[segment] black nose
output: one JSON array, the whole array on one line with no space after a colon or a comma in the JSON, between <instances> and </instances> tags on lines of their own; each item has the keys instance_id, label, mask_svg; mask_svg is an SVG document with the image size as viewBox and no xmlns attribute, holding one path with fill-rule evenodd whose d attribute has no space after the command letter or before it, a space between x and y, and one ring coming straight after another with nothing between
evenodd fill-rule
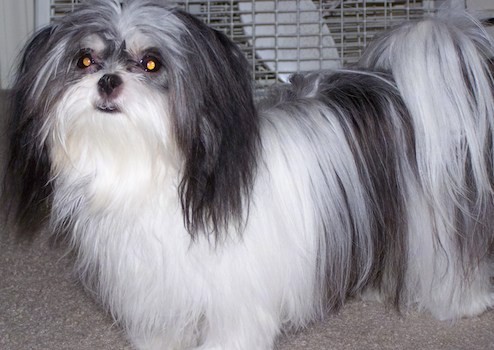
<instances>
[{"instance_id":1,"label":"black nose","mask_svg":"<svg viewBox=\"0 0 494 350\"><path fill-rule=\"evenodd\" d=\"M101 95L109 97L123 82L120 76L119 76L115 74L105 74L98 82L98 90Z\"/></svg>"}]
</instances>

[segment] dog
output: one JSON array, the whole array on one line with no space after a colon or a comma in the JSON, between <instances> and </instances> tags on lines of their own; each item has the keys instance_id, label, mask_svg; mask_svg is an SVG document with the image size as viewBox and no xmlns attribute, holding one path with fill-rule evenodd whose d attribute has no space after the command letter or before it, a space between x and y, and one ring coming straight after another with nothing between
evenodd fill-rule
<instances>
[{"instance_id":1,"label":"dog","mask_svg":"<svg viewBox=\"0 0 494 350\"><path fill-rule=\"evenodd\" d=\"M125 2L90 0L57 23L38 31L24 48L13 87L8 174L5 184L20 232L33 232L46 225L55 237L63 237L74 254L75 270L86 288L107 308L137 349L272 349L277 335L286 329L297 329L341 307L351 297L371 298L400 307L415 307L446 321L479 314L493 306L493 194L494 108L492 66L493 44L480 22L468 14L444 13L415 22L408 22L377 37L353 68L293 75L289 84L275 84L261 101L255 101L249 64L239 48L222 34L175 6L151 0Z\"/></svg>"}]
</instances>

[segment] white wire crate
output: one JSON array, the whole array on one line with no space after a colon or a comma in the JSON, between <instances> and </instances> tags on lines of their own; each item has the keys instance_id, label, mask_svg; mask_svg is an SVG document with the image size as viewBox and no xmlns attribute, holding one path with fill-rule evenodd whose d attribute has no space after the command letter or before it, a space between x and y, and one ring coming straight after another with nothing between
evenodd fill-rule
<instances>
[{"instance_id":1,"label":"white wire crate","mask_svg":"<svg viewBox=\"0 0 494 350\"><path fill-rule=\"evenodd\" d=\"M286 81L289 75L295 72L336 68L356 62L360 56L363 49L375 34L405 21L422 17L433 12L443 0L231 0L223 1L201 0L176 1L178 5L197 16L214 28L223 32L238 44L252 65L253 76L259 89L276 81ZM76 8L82 0L44 0L49 2L48 7L50 21L55 22L64 14Z\"/></svg>"}]
</instances>

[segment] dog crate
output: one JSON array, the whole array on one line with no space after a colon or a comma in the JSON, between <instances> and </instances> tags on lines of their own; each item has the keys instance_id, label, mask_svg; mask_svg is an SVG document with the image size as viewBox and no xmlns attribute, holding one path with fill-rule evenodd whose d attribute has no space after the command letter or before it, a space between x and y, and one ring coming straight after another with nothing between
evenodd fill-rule
<instances>
[{"instance_id":1,"label":"dog crate","mask_svg":"<svg viewBox=\"0 0 494 350\"><path fill-rule=\"evenodd\" d=\"M375 34L402 22L423 17L431 13L442 4L444 0L250 0L233 0L223 1L201 0L176 1L179 6L200 18L214 28L225 33L241 47L252 67L253 76L259 89L278 81L286 81L291 73L336 68L349 65L357 61L363 49ZM55 22L64 14L75 9L82 0L38 0L38 22Z\"/></svg>"}]
</instances>

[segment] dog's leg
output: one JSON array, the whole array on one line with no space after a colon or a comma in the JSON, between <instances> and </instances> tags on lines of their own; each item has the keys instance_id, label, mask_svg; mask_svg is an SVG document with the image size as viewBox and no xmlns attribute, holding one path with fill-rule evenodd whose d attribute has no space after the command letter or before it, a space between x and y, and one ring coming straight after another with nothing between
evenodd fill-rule
<instances>
[{"instance_id":1,"label":"dog's leg","mask_svg":"<svg viewBox=\"0 0 494 350\"><path fill-rule=\"evenodd\" d=\"M261 306L253 306L249 307L238 304L236 308L233 304L229 306L223 305L228 308L233 307L229 312L224 309L225 314L221 315L218 314L218 319L209 322L207 333L204 343L195 350L249 350L253 349L260 350L268 350L272 349L275 338L279 332L279 322L274 315Z\"/></svg>"},{"instance_id":2,"label":"dog's leg","mask_svg":"<svg viewBox=\"0 0 494 350\"><path fill-rule=\"evenodd\" d=\"M417 196L410 202L409 221L410 225L409 242L409 270L407 274L407 286L409 302L417 305L419 309L426 309L439 319L446 320L454 320L462 317L478 315L494 305L494 292L491 280L493 269L492 260L488 255L472 257L458 245L458 239L437 215L426 204L424 199ZM436 227L437 233L431 232L430 227ZM444 227L438 227L442 222Z\"/></svg>"}]
</instances>

